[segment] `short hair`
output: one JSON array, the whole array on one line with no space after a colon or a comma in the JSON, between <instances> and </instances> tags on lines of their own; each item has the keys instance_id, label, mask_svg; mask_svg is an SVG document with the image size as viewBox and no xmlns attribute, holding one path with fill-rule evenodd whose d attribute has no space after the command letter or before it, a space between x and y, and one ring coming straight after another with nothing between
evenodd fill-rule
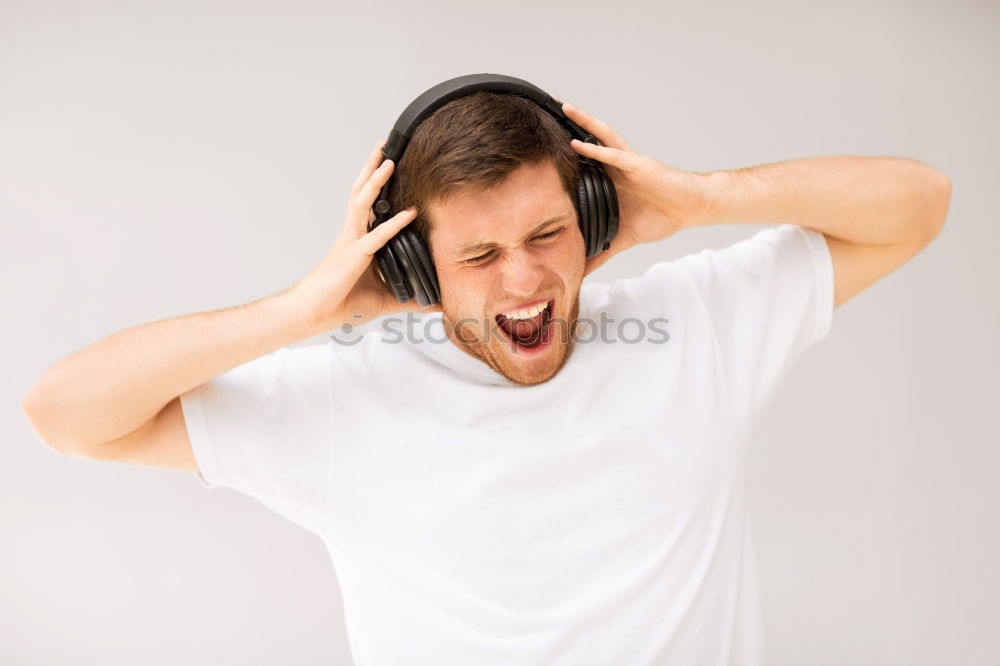
<instances>
[{"instance_id":1,"label":"short hair","mask_svg":"<svg viewBox=\"0 0 1000 666\"><path fill-rule=\"evenodd\" d=\"M535 103L518 95L488 91L478 91L445 103L418 125L394 171L388 194L391 211L399 211L411 206L417 206L418 216L410 223L429 247L431 226L427 208L431 202L442 202L459 188L470 186L487 190L500 186L521 166L553 163L565 190L575 205L580 169L579 157L569 145L572 135L558 120Z\"/></svg>"}]
</instances>

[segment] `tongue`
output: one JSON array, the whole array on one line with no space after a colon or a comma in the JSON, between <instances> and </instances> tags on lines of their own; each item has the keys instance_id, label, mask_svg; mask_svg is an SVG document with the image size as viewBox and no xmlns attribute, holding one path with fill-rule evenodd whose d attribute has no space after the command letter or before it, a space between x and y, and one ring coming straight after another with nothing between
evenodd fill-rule
<instances>
[{"instance_id":1,"label":"tongue","mask_svg":"<svg viewBox=\"0 0 1000 666\"><path fill-rule=\"evenodd\" d=\"M546 314L544 311L531 318L522 320L508 319L504 321L502 325L510 337L520 344L531 346L540 342L541 340L540 332L542 327L542 321Z\"/></svg>"},{"instance_id":2,"label":"tongue","mask_svg":"<svg viewBox=\"0 0 1000 666\"><path fill-rule=\"evenodd\" d=\"M541 313L534 318L523 320L514 320L511 324L510 328L512 333L517 337L525 340L531 337L537 332L540 327L540 321Z\"/></svg>"}]
</instances>

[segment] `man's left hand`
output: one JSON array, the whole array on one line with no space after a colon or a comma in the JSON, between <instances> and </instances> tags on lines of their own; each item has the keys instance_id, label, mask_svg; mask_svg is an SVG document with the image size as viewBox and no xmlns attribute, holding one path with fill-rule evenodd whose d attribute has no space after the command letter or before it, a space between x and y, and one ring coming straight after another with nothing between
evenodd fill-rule
<instances>
[{"instance_id":1,"label":"man's left hand","mask_svg":"<svg viewBox=\"0 0 1000 666\"><path fill-rule=\"evenodd\" d=\"M707 175L677 170L632 150L622 137L609 126L565 101L562 108L566 116L600 141L601 146L573 140L571 146L578 154L601 162L615 187L619 203L620 217L618 234L609 249L588 260L585 273L589 274L613 255L637 244L662 240L707 215L711 207L711 199L708 193Z\"/></svg>"}]
</instances>

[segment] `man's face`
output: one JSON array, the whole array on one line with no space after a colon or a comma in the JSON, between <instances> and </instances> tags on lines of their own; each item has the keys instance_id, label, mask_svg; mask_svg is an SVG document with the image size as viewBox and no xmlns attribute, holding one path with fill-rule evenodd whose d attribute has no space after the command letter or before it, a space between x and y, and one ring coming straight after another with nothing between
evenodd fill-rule
<instances>
[{"instance_id":1,"label":"man's face","mask_svg":"<svg viewBox=\"0 0 1000 666\"><path fill-rule=\"evenodd\" d=\"M572 343L572 324L578 316L579 290L585 270L585 246L574 207L552 162L521 167L502 185L492 190L465 188L427 207L432 224L431 246L440 286L443 315L452 342L514 382L527 385L546 381L556 374L568 357ZM539 306L547 308L535 315Z\"/></svg>"}]
</instances>

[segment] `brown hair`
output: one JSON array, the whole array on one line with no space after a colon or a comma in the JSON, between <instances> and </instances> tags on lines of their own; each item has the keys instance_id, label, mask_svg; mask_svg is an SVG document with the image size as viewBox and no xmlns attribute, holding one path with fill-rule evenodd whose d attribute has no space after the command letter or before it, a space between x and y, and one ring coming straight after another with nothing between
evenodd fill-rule
<instances>
[{"instance_id":1,"label":"brown hair","mask_svg":"<svg viewBox=\"0 0 1000 666\"><path fill-rule=\"evenodd\" d=\"M514 94L479 91L446 103L419 124L394 172L388 195L391 211L395 212L411 206L417 206L418 217L410 223L429 246L431 223L426 211L429 203L443 201L460 187L470 186L488 190L503 184L510 174L522 166L553 162L565 190L575 205L579 174L579 157L570 147L571 134L553 116L533 102Z\"/></svg>"}]
</instances>

